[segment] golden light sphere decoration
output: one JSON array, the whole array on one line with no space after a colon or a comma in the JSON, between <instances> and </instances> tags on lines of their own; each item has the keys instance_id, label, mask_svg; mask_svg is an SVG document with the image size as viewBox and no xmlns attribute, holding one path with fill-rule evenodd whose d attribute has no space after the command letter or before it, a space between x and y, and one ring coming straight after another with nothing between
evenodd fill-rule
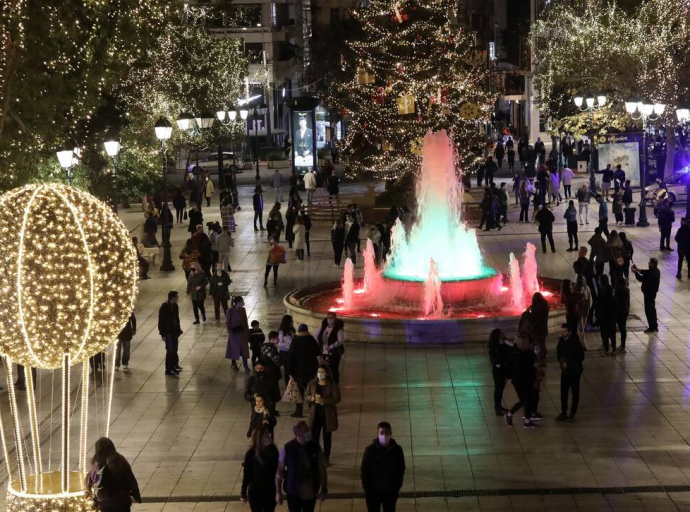
<instances>
[{"instance_id":1,"label":"golden light sphere decoration","mask_svg":"<svg viewBox=\"0 0 690 512\"><path fill-rule=\"evenodd\" d=\"M138 275L138 260L127 229L106 204L84 191L56 183L38 183L12 190L0 196L0 352L14 362L27 366L46 369L61 368L67 354L71 365L85 361L114 341L132 312L137 293Z\"/></svg>"}]
</instances>

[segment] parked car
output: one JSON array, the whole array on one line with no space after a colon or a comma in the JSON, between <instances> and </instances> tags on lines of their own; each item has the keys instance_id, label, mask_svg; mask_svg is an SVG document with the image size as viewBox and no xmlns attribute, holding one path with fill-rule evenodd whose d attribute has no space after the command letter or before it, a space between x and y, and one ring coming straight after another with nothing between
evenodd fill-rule
<instances>
[{"instance_id":1,"label":"parked car","mask_svg":"<svg viewBox=\"0 0 690 512\"><path fill-rule=\"evenodd\" d=\"M645 196L648 203L652 204L659 200L663 200L664 196L667 196L671 204L686 199L687 191L686 187L690 174L688 169L675 172L664 181L666 194L662 191L660 193L660 183L658 182L651 184L645 188Z\"/></svg>"},{"instance_id":2,"label":"parked car","mask_svg":"<svg viewBox=\"0 0 690 512\"><path fill-rule=\"evenodd\" d=\"M199 162L199 167L207 171L211 174L218 174L218 154L214 153ZM232 165L233 161L233 152L223 152L223 166ZM238 168L237 172L241 174L242 160L238 154L235 158L235 164ZM187 172L191 174L193 167L197 164L193 159L188 167Z\"/></svg>"}]
</instances>

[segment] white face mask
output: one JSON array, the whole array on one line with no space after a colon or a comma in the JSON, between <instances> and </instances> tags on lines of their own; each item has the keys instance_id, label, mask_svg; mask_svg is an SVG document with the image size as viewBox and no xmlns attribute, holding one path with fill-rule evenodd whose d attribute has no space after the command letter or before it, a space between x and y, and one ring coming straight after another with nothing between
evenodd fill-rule
<instances>
[{"instance_id":1,"label":"white face mask","mask_svg":"<svg viewBox=\"0 0 690 512\"><path fill-rule=\"evenodd\" d=\"M323 372L318 372L317 375L318 379L321 380L326 380L327 374Z\"/></svg>"}]
</instances>

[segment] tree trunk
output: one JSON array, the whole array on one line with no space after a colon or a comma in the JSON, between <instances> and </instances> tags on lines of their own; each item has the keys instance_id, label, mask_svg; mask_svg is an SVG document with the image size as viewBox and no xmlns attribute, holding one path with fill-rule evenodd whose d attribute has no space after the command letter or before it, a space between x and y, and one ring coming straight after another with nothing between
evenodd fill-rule
<instances>
[{"instance_id":1,"label":"tree trunk","mask_svg":"<svg viewBox=\"0 0 690 512\"><path fill-rule=\"evenodd\" d=\"M675 171L674 166L676 151L677 151L676 144L675 133L674 128L675 126L673 122L667 123L666 134L666 147L667 153L664 172L664 178L670 176Z\"/></svg>"}]
</instances>

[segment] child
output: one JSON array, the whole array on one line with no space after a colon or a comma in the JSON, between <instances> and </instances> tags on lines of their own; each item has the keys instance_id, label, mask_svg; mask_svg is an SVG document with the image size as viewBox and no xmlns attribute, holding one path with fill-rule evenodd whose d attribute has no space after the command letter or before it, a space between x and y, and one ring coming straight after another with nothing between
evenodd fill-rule
<instances>
[{"instance_id":1,"label":"child","mask_svg":"<svg viewBox=\"0 0 690 512\"><path fill-rule=\"evenodd\" d=\"M250 423L247 434L247 438L251 437L253 431L258 428L263 428L267 429L272 437L273 437L274 428L277 423L275 416L271 413L271 407L266 405L263 396L259 394L254 394L254 403L251 414Z\"/></svg>"},{"instance_id":2,"label":"child","mask_svg":"<svg viewBox=\"0 0 690 512\"><path fill-rule=\"evenodd\" d=\"M263 332L260 328L260 323L256 320L251 321L251 327L249 330L249 340L251 352L251 361L253 365L261 359L261 347L265 339L265 336Z\"/></svg>"}]
</instances>

